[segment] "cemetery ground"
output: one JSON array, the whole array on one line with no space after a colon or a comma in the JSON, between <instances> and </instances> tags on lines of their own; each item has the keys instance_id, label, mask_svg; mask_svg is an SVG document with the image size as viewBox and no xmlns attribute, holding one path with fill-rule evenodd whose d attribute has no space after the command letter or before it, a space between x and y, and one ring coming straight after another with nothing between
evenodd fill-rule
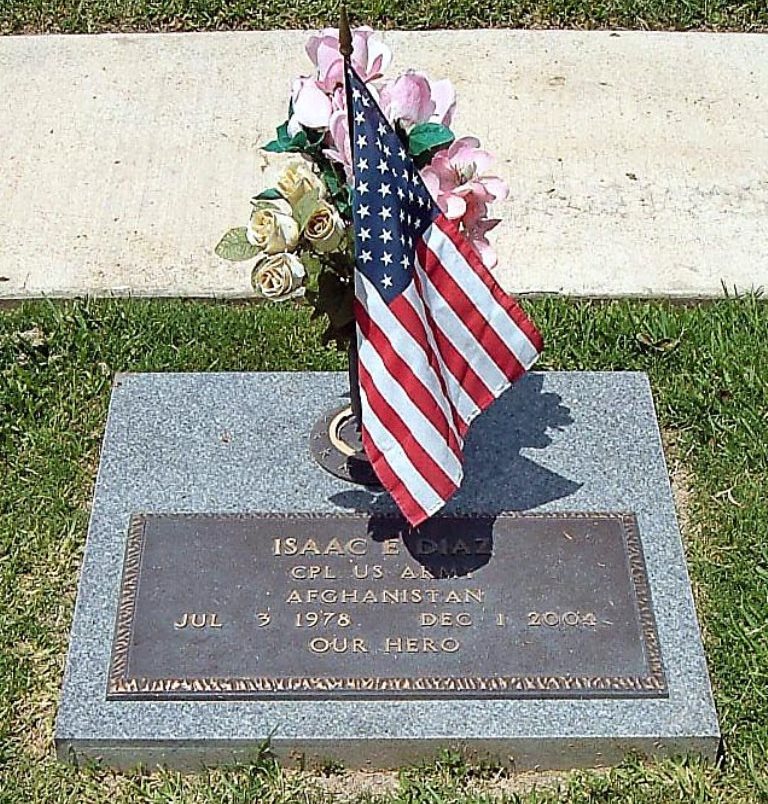
<instances>
[{"instance_id":1,"label":"cemetery ground","mask_svg":"<svg viewBox=\"0 0 768 804\"><path fill-rule=\"evenodd\" d=\"M522 776L448 752L434 763L389 774L352 773L333 765L296 771L281 769L269 756L268 745L253 764L185 776L165 771L119 773L96 767L73 768L54 759L52 733L88 520L88 513L113 375L119 371L342 370L345 358L320 343L320 331L302 307L187 301L123 301L29 302L0 311L0 770L0 802L319 802L342 800L385 804L427 802L474 804L501 799L524 802L643 802L768 801L768 437L768 305L756 295L688 306L657 302L582 302L548 299L525 302L544 332L548 346L538 369L639 370L649 373L664 437L724 741L724 754L717 766L684 759L649 762L634 757L612 770Z\"/></svg>"},{"instance_id":2,"label":"cemetery ground","mask_svg":"<svg viewBox=\"0 0 768 804\"><path fill-rule=\"evenodd\" d=\"M768 30L768 5L762 0L589 0L500 0L491 4L449 0L360 0L350 7L358 21L375 21L377 28L472 28L476 27L615 28L685 30L689 29L755 31ZM314 28L335 24L335 5L317 0L307 0L299 4L268 0L70 0L4 0L0 5L0 33L94 33L108 31L160 30L174 31L239 29Z\"/></svg>"}]
</instances>

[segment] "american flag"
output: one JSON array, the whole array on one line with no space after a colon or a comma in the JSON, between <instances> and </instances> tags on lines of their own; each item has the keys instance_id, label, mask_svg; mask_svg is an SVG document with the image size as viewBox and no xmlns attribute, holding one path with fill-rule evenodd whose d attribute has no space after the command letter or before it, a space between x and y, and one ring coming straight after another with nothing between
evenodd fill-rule
<instances>
[{"instance_id":1,"label":"american flag","mask_svg":"<svg viewBox=\"0 0 768 804\"><path fill-rule=\"evenodd\" d=\"M411 525L416 526L437 512L459 487L463 477L462 461L463 439L471 422L535 362L543 345L538 331L516 302L500 288L455 223L446 218L434 202L404 146L362 80L347 63L346 70L354 176L353 212L356 246L355 294L363 445L377 475Z\"/></svg>"}]
</instances>

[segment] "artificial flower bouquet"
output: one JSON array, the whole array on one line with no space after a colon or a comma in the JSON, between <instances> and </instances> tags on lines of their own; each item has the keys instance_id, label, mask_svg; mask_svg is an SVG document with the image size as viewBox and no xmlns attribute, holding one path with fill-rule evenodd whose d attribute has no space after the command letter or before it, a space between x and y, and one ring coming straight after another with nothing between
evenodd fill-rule
<instances>
[{"instance_id":1,"label":"artificial flower bouquet","mask_svg":"<svg viewBox=\"0 0 768 804\"><path fill-rule=\"evenodd\" d=\"M293 83L287 120L277 128L277 138L263 146L267 152L297 154L300 158L289 161L273 186L252 198L249 224L228 231L216 247L217 255L232 261L253 260L252 285L257 296L276 301L301 297L314 307L313 317L327 316L325 339L343 347L354 330L354 231L351 212L354 177L342 59L337 29L327 29L310 38L305 49L315 68L313 75L298 77ZM507 197L507 187L501 179L485 174L494 159L473 136L456 139L451 128L456 108L455 91L449 80L433 80L412 68L394 78L384 78L393 54L369 27L354 30L352 66L373 94L419 170L422 178L442 212L457 223L488 269L494 267L497 258L486 236L500 221L489 216L489 203Z\"/></svg>"}]
</instances>

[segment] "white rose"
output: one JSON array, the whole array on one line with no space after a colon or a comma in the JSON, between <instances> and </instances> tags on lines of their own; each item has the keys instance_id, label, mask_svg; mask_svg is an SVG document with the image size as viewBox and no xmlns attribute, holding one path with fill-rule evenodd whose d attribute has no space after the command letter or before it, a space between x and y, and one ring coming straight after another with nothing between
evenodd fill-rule
<instances>
[{"instance_id":1,"label":"white rose","mask_svg":"<svg viewBox=\"0 0 768 804\"><path fill-rule=\"evenodd\" d=\"M287 201L294 207L299 203L306 194L316 190L318 198L324 198L326 194L326 187L322 181L305 162L296 160L289 163L277 180L276 184L277 188Z\"/></svg>"},{"instance_id":2,"label":"white rose","mask_svg":"<svg viewBox=\"0 0 768 804\"><path fill-rule=\"evenodd\" d=\"M296 255L289 253L279 253L272 255L264 254L260 255L252 271L252 285L257 295L273 301L282 301L303 295L305 289L302 285L306 273L303 265Z\"/></svg>"},{"instance_id":3,"label":"white rose","mask_svg":"<svg viewBox=\"0 0 768 804\"><path fill-rule=\"evenodd\" d=\"M345 223L335 208L323 201L317 207L308 220L303 233L305 238L316 252L325 253L337 250L341 243L345 232Z\"/></svg>"},{"instance_id":4,"label":"white rose","mask_svg":"<svg viewBox=\"0 0 768 804\"><path fill-rule=\"evenodd\" d=\"M292 209L290 204L283 200L253 200L253 208L246 232L246 236L250 244L256 246L267 254L275 254L281 252L291 251L296 247L299 237L298 225L292 216Z\"/></svg>"}]
</instances>

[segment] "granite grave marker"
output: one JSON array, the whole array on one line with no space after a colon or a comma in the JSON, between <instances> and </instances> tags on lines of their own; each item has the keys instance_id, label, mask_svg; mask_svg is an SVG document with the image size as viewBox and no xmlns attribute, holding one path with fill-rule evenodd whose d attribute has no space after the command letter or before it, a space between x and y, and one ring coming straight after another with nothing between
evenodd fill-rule
<instances>
[{"instance_id":1,"label":"granite grave marker","mask_svg":"<svg viewBox=\"0 0 768 804\"><path fill-rule=\"evenodd\" d=\"M455 747L525 767L571 767L616 762L629 750L656 755L694 753L713 758L719 733L650 392L645 375L630 373L554 373L530 375L479 418L468 435L465 484L440 517L411 533L387 497L324 473L309 457L311 424L332 404L344 401L345 376L334 374L123 375L116 379L100 465L56 732L59 756L100 759L119 768L161 762L181 769L249 758L268 737L276 754L309 762L336 759L349 765L394 766Z\"/></svg>"}]
</instances>

